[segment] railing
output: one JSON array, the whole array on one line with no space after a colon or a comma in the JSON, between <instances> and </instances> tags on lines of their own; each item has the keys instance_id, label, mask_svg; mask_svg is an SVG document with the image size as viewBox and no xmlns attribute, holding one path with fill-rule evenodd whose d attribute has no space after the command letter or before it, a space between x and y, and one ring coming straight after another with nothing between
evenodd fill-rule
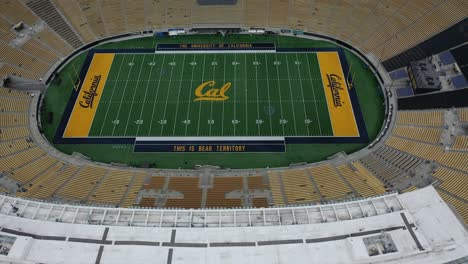
<instances>
[{"instance_id":1,"label":"railing","mask_svg":"<svg viewBox=\"0 0 468 264\"><path fill-rule=\"evenodd\" d=\"M320 223L342 221L384 214L405 209L398 197L397 192L365 199L354 199L337 203L330 203L318 205L264 208L210 209L159 209L137 208L119 208L73 205L39 201L8 196L0 194L0 214L5 215L27 218L36 220L78 224L156 227L229 227L268 226L290 225Z\"/></svg>"}]
</instances>

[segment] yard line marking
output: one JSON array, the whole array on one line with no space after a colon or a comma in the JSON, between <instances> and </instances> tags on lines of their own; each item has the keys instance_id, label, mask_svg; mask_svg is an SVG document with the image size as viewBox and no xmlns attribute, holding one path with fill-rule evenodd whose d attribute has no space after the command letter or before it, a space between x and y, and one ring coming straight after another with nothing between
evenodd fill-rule
<instances>
[{"instance_id":1,"label":"yard line marking","mask_svg":"<svg viewBox=\"0 0 468 264\"><path fill-rule=\"evenodd\" d=\"M125 84L124 89L122 96L121 102L122 102L125 96L126 89L128 84L128 79L132 70L130 68L127 75L127 80ZM116 114L115 120L117 120L119 116L121 109L122 103L120 103L118 109L117 116ZM115 128L116 128L116 124L113 125L112 136L114 136ZM135 55L133 55L132 60L132 64L134 61Z\"/></svg>"},{"instance_id":2,"label":"yard line marking","mask_svg":"<svg viewBox=\"0 0 468 264\"><path fill-rule=\"evenodd\" d=\"M318 104L314 103L316 112L317 119L319 127L320 135L322 135L321 125L320 124L320 120L319 118L317 105ZM310 63L308 58L308 54L306 52L306 56L305 54L307 61L308 68L309 74L309 78L312 78L311 71ZM311 80L311 82L312 86L311 86L314 99L314 101L316 100L314 86L313 84L313 80ZM330 115L329 112L328 114Z\"/></svg>"},{"instance_id":3,"label":"yard line marking","mask_svg":"<svg viewBox=\"0 0 468 264\"><path fill-rule=\"evenodd\" d=\"M148 136L152 135L151 134L151 130L153 122L155 109L156 107L157 98L159 93L161 78L164 69L165 55L164 53L163 56L163 60L161 65L161 69L160 71L158 84L156 94L154 98L155 98L154 102L153 107L151 118L150 121L151 119L150 128L149 126Z\"/></svg>"},{"instance_id":4,"label":"yard line marking","mask_svg":"<svg viewBox=\"0 0 468 264\"><path fill-rule=\"evenodd\" d=\"M172 66L171 69L170 79L169 83L167 87L168 90L166 95L166 99L165 106L162 119L160 120L166 120L166 115L167 107L170 91L170 87L172 80L173 73L176 66L174 65L175 66L170 65ZM164 121L161 125L161 129L160 134L162 137L163 130L166 123ZM173 63L175 59L175 53L173 57Z\"/></svg>"},{"instance_id":5,"label":"yard line marking","mask_svg":"<svg viewBox=\"0 0 468 264\"><path fill-rule=\"evenodd\" d=\"M224 54L223 57L224 61L223 68L223 83L226 83L226 76L225 78L226 74L226 54ZM222 123L222 128L221 135L224 136L224 115L225 101L222 101L222 118L223 116Z\"/></svg>"},{"instance_id":6,"label":"yard line marking","mask_svg":"<svg viewBox=\"0 0 468 264\"><path fill-rule=\"evenodd\" d=\"M154 64L151 68L150 73L148 78L143 101L141 110L140 111L139 120L143 119L142 118L144 107L147 101L146 102L147 93L149 86L150 81L153 71L155 65ZM136 136L138 136L139 130L141 126L142 125L138 125L137 127ZM154 62L156 54L153 54L152 61Z\"/></svg>"},{"instance_id":7,"label":"yard line marking","mask_svg":"<svg viewBox=\"0 0 468 264\"><path fill-rule=\"evenodd\" d=\"M175 130L177 122L177 118L179 102L181 88L182 86L182 78L181 79L179 84L179 88L177 100L174 122L173 133L173 137L175 134ZM184 73L185 59L186 55L185 53L183 57L182 68L182 74L181 78L183 75Z\"/></svg>"},{"instance_id":8,"label":"yard line marking","mask_svg":"<svg viewBox=\"0 0 468 264\"><path fill-rule=\"evenodd\" d=\"M191 94L189 91L188 96L188 105L186 119L187 120L189 119L190 108L191 104ZM192 70L190 82L190 88L192 87L193 83L193 77L194 73L195 65L192 65ZM189 122L186 122L185 125L185 136L187 135L188 123ZM193 60L195 60L195 56L197 55L193 55Z\"/></svg>"},{"instance_id":9,"label":"yard line marking","mask_svg":"<svg viewBox=\"0 0 468 264\"><path fill-rule=\"evenodd\" d=\"M127 128L128 130L128 124L130 120L131 115L134 103L136 92L138 88L138 83L139 85L142 70L143 66L144 64L145 66L144 60L145 62L146 53L143 57L139 72L138 76L138 80L136 83L135 88L134 86L134 91L132 99L131 107L130 108L129 113L126 124L125 125L124 135L122 136L126 136Z\"/></svg>"},{"instance_id":10,"label":"yard line marking","mask_svg":"<svg viewBox=\"0 0 468 264\"><path fill-rule=\"evenodd\" d=\"M213 109L213 101L209 102L211 103L210 108L211 108L210 111L210 120L213 120L213 115L212 117ZM213 64L212 62L213 70L213 75L212 80L215 80L215 73L216 65L218 64ZM209 130L209 134L211 137L212 129L212 125L214 125L210 123ZM214 60L216 63L216 52L214 55Z\"/></svg>"},{"instance_id":11,"label":"yard line marking","mask_svg":"<svg viewBox=\"0 0 468 264\"><path fill-rule=\"evenodd\" d=\"M278 79L277 84L278 82L279 98L280 102L281 118L283 121L284 117L283 113L282 102L281 87L279 79L279 65L275 65L276 67L276 68ZM284 122L280 122L282 123L283 133L283 137L285 134ZM277 62L278 61L276 52L275 54L275 58Z\"/></svg>"},{"instance_id":12,"label":"yard line marking","mask_svg":"<svg viewBox=\"0 0 468 264\"><path fill-rule=\"evenodd\" d=\"M257 105L257 120L261 119L260 118L259 111L259 96L258 79L258 66L255 66L256 85ZM257 123L258 130L258 134L260 137L260 123ZM255 53L255 61L257 61L257 53Z\"/></svg>"},{"instance_id":13,"label":"yard line marking","mask_svg":"<svg viewBox=\"0 0 468 264\"><path fill-rule=\"evenodd\" d=\"M105 127L106 121L109 111L111 105L112 99L114 95L115 89L116 91L117 82L116 82L113 87L110 99L109 104L105 113L104 121L103 121L99 135L100 136L102 136L103 128ZM120 64L118 73L117 74L117 79L119 78L121 71L123 63L124 63L126 54L124 54L122 59L122 63Z\"/></svg>"},{"instance_id":14,"label":"yard line marking","mask_svg":"<svg viewBox=\"0 0 468 264\"><path fill-rule=\"evenodd\" d=\"M291 99L292 102L293 100L292 89L291 84L291 80L289 78L290 77L289 62L288 56L286 54L286 63L288 76L289 83L289 87ZM291 104L292 108L293 116L294 127L295 131L295 135L297 135L297 127L296 122L295 109L294 104Z\"/></svg>"},{"instance_id":15,"label":"yard line marking","mask_svg":"<svg viewBox=\"0 0 468 264\"><path fill-rule=\"evenodd\" d=\"M299 64L296 65L297 67L300 78L300 82L302 98L303 98L302 103L303 101L303 106L304 110L305 118L308 119L306 108L304 95L303 88L302 78L301 73L299 68ZM309 126L308 122L307 124L306 122L307 134L308 135L310 135ZM298 60L298 56L296 52L295 54L296 56L296 60Z\"/></svg>"},{"instance_id":16,"label":"yard line marking","mask_svg":"<svg viewBox=\"0 0 468 264\"><path fill-rule=\"evenodd\" d=\"M269 113L272 111L271 108L270 89L270 87L268 79L269 78L268 69L268 62L267 57L265 52L265 60L266 70L267 82L266 80L267 85L268 97L269 109L268 111L270 119L270 132L271 136L273 136L272 123L272 115ZM283 126L283 135L284 133L284 124Z\"/></svg>"},{"instance_id":17,"label":"yard line marking","mask_svg":"<svg viewBox=\"0 0 468 264\"><path fill-rule=\"evenodd\" d=\"M248 97L248 93L247 86L248 88L247 79L247 57L247 53L243 53L245 54L245 67L244 65L245 73L245 78L244 76L245 82L245 97L246 115L246 121L245 119L246 127L246 135L248 135L248 103L247 101Z\"/></svg>"},{"instance_id":18,"label":"yard line marking","mask_svg":"<svg viewBox=\"0 0 468 264\"><path fill-rule=\"evenodd\" d=\"M201 102L203 101L199 101L199 108L198 121L197 132L197 136L199 136L200 123L201 111L201 105L202 107ZM205 65L206 59L206 54L203 54L204 58L203 60L202 77L202 83L204 80Z\"/></svg>"},{"instance_id":19,"label":"yard line marking","mask_svg":"<svg viewBox=\"0 0 468 264\"><path fill-rule=\"evenodd\" d=\"M234 60L236 63L234 65L234 80L236 81L237 63L236 53L234 53ZM234 103L234 116L233 120L236 120L236 103ZM236 89L234 89L234 100L237 101L237 96ZM236 136L236 126L235 122L233 122L234 130L234 136ZM237 89L236 82L234 81L234 84L233 86L236 86Z\"/></svg>"}]
</instances>

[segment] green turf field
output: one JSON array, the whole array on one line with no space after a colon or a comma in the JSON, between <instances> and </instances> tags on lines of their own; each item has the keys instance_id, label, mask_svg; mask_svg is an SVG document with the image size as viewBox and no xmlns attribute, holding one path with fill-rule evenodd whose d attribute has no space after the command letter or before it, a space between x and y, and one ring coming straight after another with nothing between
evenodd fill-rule
<instances>
[{"instance_id":1,"label":"green turf field","mask_svg":"<svg viewBox=\"0 0 468 264\"><path fill-rule=\"evenodd\" d=\"M198 53L176 54L116 54L91 128L89 136L108 137L153 136L333 136L316 53L227 53L221 52L205 54ZM213 88L220 89L226 82L231 84L225 95L228 99L222 101L202 100L196 101L195 89L206 81L215 81L213 87L207 86L203 88L202 94Z\"/></svg>"},{"instance_id":2,"label":"green turf field","mask_svg":"<svg viewBox=\"0 0 468 264\"><path fill-rule=\"evenodd\" d=\"M225 168L253 168L286 166L291 163L320 161L341 151L348 153L354 152L366 146L366 142L353 144L290 144L285 153L143 153L134 153L134 146L121 144L53 144L57 149L68 154L78 152L89 157L93 160L107 163L112 162L122 163L137 167L144 166L163 168L191 168L196 164L205 164L218 165ZM273 42L277 48L308 48L337 47L335 44L325 41L283 36L265 36L231 35L224 36L208 35L191 35L163 38L146 37L128 40L122 40L98 45L96 48L116 49L143 48L154 48L157 44L168 43L224 43ZM384 96L375 76L362 60L349 50L345 50L346 57L350 65L352 65L351 72L368 133L371 141L375 138L382 126L385 111L384 104ZM52 143L61 119L72 92L76 74L82 66L87 53L83 53L68 61L66 66L57 73L56 77L48 87L41 110L41 130L47 139ZM53 119L49 120L49 113L53 113Z\"/></svg>"}]
</instances>

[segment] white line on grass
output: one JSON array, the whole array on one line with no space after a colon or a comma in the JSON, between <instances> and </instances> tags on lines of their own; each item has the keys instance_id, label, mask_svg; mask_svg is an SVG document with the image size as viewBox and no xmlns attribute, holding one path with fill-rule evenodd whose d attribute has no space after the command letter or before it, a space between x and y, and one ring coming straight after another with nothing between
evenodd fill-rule
<instances>
[{"instance_id":1,"label":"white line on grass","mask_svg":"<svg viewBox=\"0 0 468 264\"><path fill-rule=\"evenodd\" d=\"M182 78L184 73L185 59L186 55L184 54L183 58L183 62L181 79L179 84L179 88L177 100L176 107L174 122L173 133L173 137L175 134L175 130L177 122L177 118L179 103L180 93L182 85Z\"/></svg>"},{"instance_id":2,"label":"white line on grass","mask_svg":"<svg viewBox=\"0 0 468 264\"><path fill-rule=\"evenodd\" d=\"M187 135L188 123L190 111L191 101L192 101L191 98L192 98L191 95L192 95L189 91L188 96L188 105L186 117L185 128L185 136ZM192 87L193 83L193 79L194 71L196 64L194 65L192 65L192 70L190 82L190 88ZM196 55L193 55L194 62L195 60Z\"/></svg>"},{"instance_id":3,"label":"white line on grass","mask_svg":"<svg viewBox=\"0 0 468 264\"><path fill-rule=\"evenodd\" d=\"M223 54L223 58L224 58L223 64L224 68L223 69L223 83L226 83L226 54ZM224 115L225 101L222 101L222 128L221 135L224 135Z\"/></svg>"},{"instance_id":4,"label":"white line on grass","mask_svg":"<svg viewBox=\"0 0 468 264\"><path fill-rule=\"evenodd\" d=\"M278 80L277 82L278 84L279 98L280 102L281 118L283 121L284 119L283 110L281 101L282 101L281 87L279 79ZM279 78L279 65L275 65L276 67L277 75L278 77ZM285 135L285 131L284 124L285 126L284 122L280 122L282 123L283 132L283 136ZM275 52L275 58L277 62L278 60L277 55Z\"/></svg>"},{"instance_id":5,"label":"white line on grass","mask_svg":"<svg viewBox=\"0 0 468 264\"><path fill-rule=\"evenodd\" d=\"M213 120L213 115L212 117L213 109L213 101L211 101L210 104L211 104L210 107L210 119L209 134L211 137L212 129L212 125L211 120ZM215 78L215 74L216 64L211 65L213 66L213 73L212 80L214 81ZM216 62L216 53L214 56L214 62Z\"/></svg>"},{"instance_id":6,"label":"white line on grass","mask_svg":"<svg viewBox=\"0 0 468 264\"><path fill-rule=\"evenodd\" d=\"M176 65L172 66L171 65L171 70L170 79L167 90L165 105L165 106L162 119L160 120L166 120L166 115L167 107L170 91L170 87L172 80L173 73L176 66ZM160 134L162 137L163 129L164 127L166 122L162 122L161 127ZM175 54L174 54L172 63L175 59Z\"/></svg>"},{"instance_id":7,"label":"white line on grass","mask_svg":"<svg viewBox=\"0 0 468 264\"><path fill-rule=\"evenodd\" d=\"M247 79L247 58L246 54L248 53L244 53L245 57L245 67L244 65L245 73L245 96L246 114L246 121L245 119L246 127L246 135L248 135L248 102L247 103L248 95L248 91L247 86L248 88Z\"/></svg>"},{"instance_id":8,"label":"white line on grass","mask_svg":"<svg viewBox=\"0 0 468 264\"><path fill-rule=\"evenodd\" d=\"M124 100L126 89L128 84L128 80L130 76L131 70L132 72L131 68L130 68L127 75L127 80L125 84L124 89L122 96L121 103L119 105L117 114L115 118L116 119L118 119L121 109L123 98ZM116 124L114 124L112 132L112 136L114 136L115 128L116 128ZM132 64L134 61L135 55L133 55L132 60Z\"/></svg>"},{"instance_id":9,"label":"white line on grass","mask_svg":"<svg viewBox=\"0 0 468 264\"><path fill-rule=\"evenodd\" d=\"M293 100L292 87L290 77L289 62L288 55L286 55L286 62L288 77L289 83L289 87L291 99L292 102ZM298 135L297 130L296 119L295 112L295 108L294 104L291 104L293 115L293 119L294 125L295 135Z\"/></svg>"},{"instance_id":10,"label":"white line on grass","mask_svg":"<svg viewBox=\"0 0 468 264\"><path fill-rule=\"evenodd\" d=\"M150 127L149 126L148 136L152 135L151 134L151 130L153 122L155 110L156 108L156 104L157 100L156 100L159 93L159 91L162 75L164 69L165 55L164 53L163 56L163 60L161 66L161 68L159 76L158 84L154 102L153 107L151 118Z\"/></svg>"},{"instance_id":11,"label":"white line on grass","mask_svg":"<svg viewBox=\"0 0 468 264\"><path fill-rule=\"evenodd\" d=\"M105 126L107 117L109 112L112 100L113 97L116 89L117 83L118 82L116 82L113 87L110 99L109 104L105 113L104 122L103 120L99 136L102 136L102 133ZM119 77L121 72L122 66L124 63L126 54L124 54L122 59L122 63L120 64L119 69L117 76L117 80Z\"/></svg>"},{"instance_id":12,"label":"white line on grass","mask_svg":"<svg viewBox=\"0 0 468 264\"><path fill-rule=\"evenodd\" d=\"M202 104L200 103L203 101L199 101L199 108L198 121L197 132L197 136L199 136L200 123L201 113L201 108ZM205 65L206 59L206 54L203 54L204 58L203 60L202 77L202 83L204 80Z\"/></svg>"},{"instance_id":13,"label":"white line on grass","mask_svg":"<svg viewBox=\"0 0 468 264\"><path fill-rule=\"evenodd\" d=\"M144 107L147 101L146 100L148 90L150 82L150 80L152 76L153 70L155 67L155 65L152 65L151 68L150 73L148 78L143 101L141 110L140 111L139 120L143 119L142 118ZM138 135L141 125L138 125L137 128L136 136L138 136ZM152 61L153 62L154 62L156 54L153 54Z\"/></svg>"},{"instance_id":14,"label":"white line on grass","mask_svg":"<svg viewBox=\"0 0 468 264\"><path fill-rule=\"evenodd\" d=\"M303 89L303 85L302 80L300 77L300 80L301 92L303 100L303 106L304 110L305 118L308 119L306 108L304 94ZM308 135L310 135L309 126L308 122L307 124L306 122L307 134ZM297 68L299 75L301 77L301 72L300 71L299 64L297 64ZM298 57L296 52L295 54L296 56L296 60L298 60Z\"/></svg>"},{"instance_id":15,"label":"white line on grass","mask_svg":"<svg viewBox=\"0 0 468 264\"><path fill-rule=\"evenodd\" d=\"M238 54L234 53L234 60L236 63L234 63L234 80L237 80L236 79L237 67L237 62L236 55ZM235 86L234 93L234 99L237 103L237 95L236 90L237 86ZM234 103L234 116L233 120L237 120L236 119L236 103ZM234 136L236 136L236 123L235 121L233 122L234 130ZM236 83L235 81L233 82Z\"/></svg>"},{"instance_id":16,"label":"white line on grass","mask_svg":"<svg viewBox=\"0 0 468 264\"><path fill-rule=\"evenodd\" d=\"M256 82L256 86L257 104L257 120L261 119L260 118L259 109L259 95L258 78L258 66L260 65L255 65L255 70ZM260 123L257 123L258 130L258 134L260 137ZM257 53L255 53L255 61L257 61Z\"/></svg>"},{"instance_id":17,"label":"white line on grass","mask_svg":"<svg viewBox=\"0 0 468 264\"><path fill-rule=\"evenodd\" d=\"M128 117L125 125L124 136L126 136L126 131L127 133L128 126L130 119L133 108L136 92L138 88L138 83L139 85L142 69L145 61L146 53L143 57L143 60L142 60L138 76L138 79L135 86L134 87L134 91L132 99L132 102L130 108Z\"/></svg>"},{"instance_id":18,"label":"white line on grass","mask_svg":"<svg viewBox=\"0 0 468 264\"><path fill-rule=\"evenodd\" d=\"M318 111L317 104L314 103L316 112L318 126L319 126L320 135L322 135L322 133ZM308 66L309 74L309 78L312 78L311 70L311 66L308 57L309 54L306 53L307 64ZM311 82L312 86L311 86L314 99L315 100L316 100L315 93L314 85L313 84L313 80L311 80ZM330 121L331 123L331 118ZM328 108L327 109L328 111Z\"/></svg>"},{"instance_id":19,"label":"white line on grass","mask_svg":"<svg viewBox=\"0 0 468 264\"><path fill-rule=\"evenodd\" d=\"M268 62L266 54L265 53L265 58L266 72L267 82L266 80L267 85L268 97L269 108L267 112L270 118L270 132L271 136L273 136L272 123L273 122L272 117L271 99L270 98L270 87L268 79L269 78L268 69ZM284 134L284 125L283 127L283 136Z\"/></svg>"}]
</instances>

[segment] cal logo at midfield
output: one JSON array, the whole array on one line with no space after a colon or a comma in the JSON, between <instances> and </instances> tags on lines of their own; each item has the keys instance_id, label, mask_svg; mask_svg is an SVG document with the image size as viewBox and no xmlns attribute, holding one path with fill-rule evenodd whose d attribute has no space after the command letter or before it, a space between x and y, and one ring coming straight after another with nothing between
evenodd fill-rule
<instances>
[{"instance_id":1,"label":"cal logo at midfield","mask_svg":"<svg viewBox=\"0 0 468 264\"><path fill-rule=\"evenodd\" d=\"M218 88L213 88L216 83L215 81L207 81L198 86L195 90L195 94L196 98L195 97L194 101L224 101L228 99L230 98L224 94L229 90L231 86L231 82L226 83L222 87Z\"/></svg>"}]
</instances>

